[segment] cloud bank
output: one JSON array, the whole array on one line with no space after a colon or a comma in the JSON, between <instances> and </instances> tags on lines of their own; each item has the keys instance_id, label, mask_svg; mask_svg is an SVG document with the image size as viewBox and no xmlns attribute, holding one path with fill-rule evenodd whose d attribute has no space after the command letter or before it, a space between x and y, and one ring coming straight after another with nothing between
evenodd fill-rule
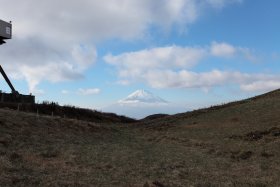
<instances>
[{"instance_id":1,"label":"cloud bank","mask_svg":"<svg viewBox=\"0 0 280 187\"><path fill-rule=\"evenodd\" d=\"M145 36L151 26L155 26L166 30L174 28L186 29L189 25L197 20L200 15L200 11L202 7L208 7L221 8L231 3L240 3L240 0L207 0L203 1L191 0L126 0L108 0L104 1L94 0L84 0L80 1L68 0L62 0L58 1L52 0L44 1L30 0L0 0L1 5L6 5L0 7L0 18L7 21L13 20L13 40L9 41L5 46L1 46L0 57L0 61L9 74L13 74L14 78L23 78L28 82L30 92L36 92L36 88L40 82L45 80L53 82L69 80L74 80L82 78L83 72L95 63L97 58L97 51L95 47L95 43L112 38L117 38L125 40L133 40ZM184 63L177 60L180 63Z\"/></svg>"},{"instance_id":2,"label":"cloud bank","mask_svg":"<svg viewBox=\"0 0 280 187\"><path fill-rule=\"evenodd\" d=\"M89 88L87 89L79 88L77 93L80 95L86 96L89 95L93 95L98 94L102 91L100 89L96 88Z\"/></svg>"},{"instance_id":3,"label":"cloud bank","mask_svg":"<svg viewBox=\"0 0 280 187\"><path fill-rule=\"evenodd\" d=\"M211 45L203 47L190 47L170 46L157 48L147 49L139 51L125 53L113 56L114 55L109 54L104 57L104 61L114 66L118 72L119 82L127 84L137 82L143 82L154 88L196 88L209 89L213 87L229 85L229 84L238 85L244 91L264 91L279 88L280 79L280 75L273 75L253 73L250 74L237 71L224 71L216 69L207 72L197 72L192 69L204 59L209 59L210 57L223 58L242 58L246 60L257 59L257 57L247 48L235 46L223 42L219 43L214 41ZM251 58L247 58L249 54Z\"/></svg>"}]
</instances>

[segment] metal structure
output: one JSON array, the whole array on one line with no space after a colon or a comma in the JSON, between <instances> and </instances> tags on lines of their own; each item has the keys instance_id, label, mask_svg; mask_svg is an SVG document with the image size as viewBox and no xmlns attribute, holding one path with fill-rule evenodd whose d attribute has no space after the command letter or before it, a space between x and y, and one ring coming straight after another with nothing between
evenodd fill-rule
<instances>
[{"instance_id":1,"label":"metal structure","mask_svg":"<svg viewBox=\"0 0 280 187\"><path fill-rule=\"evenodd\" d=\"M4 102L21 103L35 103L35 96L31 95L33 94L27 95L25 95L21 94L17 91L15 89L5 72L1 65L0 66L0 72L11 89L11 93L2 93L4 92L0 91L0 102ZM12 37L12 25L10 21L10 23L0 20L0 45L4 44L6 39L11 39Z\"/></svg>"},{"instance_id":2,"label":"metal structure","mask_svg":"<svg viewBox=\"0 0 280 187\"><path fill-rule=\"evenodd\" d=\"M2 20L0 20L0 45L5 43L5 41L3 40L10 39L12 38L12 25L10 21L9 23Z\"/></svg>"}]
</instances>

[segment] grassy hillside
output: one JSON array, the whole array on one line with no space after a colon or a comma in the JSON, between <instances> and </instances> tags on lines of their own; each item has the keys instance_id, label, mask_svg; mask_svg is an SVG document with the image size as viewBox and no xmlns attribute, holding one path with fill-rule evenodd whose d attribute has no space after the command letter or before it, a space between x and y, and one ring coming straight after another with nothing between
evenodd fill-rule
<instances>
[{"instance_id":1,"label":"grassy hillside","mask_svg":"<svg viewBox=\"0 0 280 187\"><path fill-rule=\"evenodd\" d=\"M280 101L280 89L264 95L241 101L199 110L170 116L158 115L133 123L112 123L90 122L47 116L37 116L33 114L4 109L0 109L0 186L123 186L147 187L152 186L156 187L171 186L193 186L197 187L218 186L280 186Z\"/></svg>"},{"instance_id":2,"label":"grassy hillside","mask_svg":"<svg viewBox=\"0 0 280 187\"><path fill-rule=\"evenodd\" d=\"M30 104L4 103L0 103L0 108L7 108L16 110L21 111L43 115L54 116L72 119L76 119L85 121L96 122L100 122L117 123L121 122L122 123L126 123L135 122L135 120L124 116L117 115L113 113L107 113L94 110L81 108L73 106L65 105L67 106L60 106L58 103L45 101L41 103Z\"/></svg>"}]
</instances>

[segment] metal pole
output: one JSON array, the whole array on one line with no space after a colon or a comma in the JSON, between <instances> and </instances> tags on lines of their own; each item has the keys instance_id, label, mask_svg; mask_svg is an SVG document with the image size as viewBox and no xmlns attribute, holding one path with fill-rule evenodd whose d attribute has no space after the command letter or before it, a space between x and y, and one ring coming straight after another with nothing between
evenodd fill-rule
<instances>
[{"instance_id":1,"label":"metal pole","mask_svg":"<svg viewBox=\"0 0 280 187\"><path fill-rule=\"evenodd\" d=\"M0 71L5 80L11 89L13 94L14 93L16 92L16 91L9 79L3 69L1 65L0 66Z\"/></svg>"}]
</instances>

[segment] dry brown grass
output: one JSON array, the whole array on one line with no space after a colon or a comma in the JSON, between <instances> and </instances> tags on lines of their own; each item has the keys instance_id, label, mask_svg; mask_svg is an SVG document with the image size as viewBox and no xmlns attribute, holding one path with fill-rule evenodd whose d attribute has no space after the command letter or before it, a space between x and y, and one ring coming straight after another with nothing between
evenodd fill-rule
<instances>
[{"instance_id":1,"label":"dry brown grass","mask_svg":"<svg viewBox=\"0 0 280 187\"><path fill-rule=\"evenodd\" d=\"M155 187L192 186L196 187L219 186L280 186L280 132L280 90L268 94L247 100L201 110L195 112L157 118L151 118L132 124L113 124L84 122L78 120L37 116L33 114L0 109L0 186L88 186Z\"/></svg>"}]
</instances>

